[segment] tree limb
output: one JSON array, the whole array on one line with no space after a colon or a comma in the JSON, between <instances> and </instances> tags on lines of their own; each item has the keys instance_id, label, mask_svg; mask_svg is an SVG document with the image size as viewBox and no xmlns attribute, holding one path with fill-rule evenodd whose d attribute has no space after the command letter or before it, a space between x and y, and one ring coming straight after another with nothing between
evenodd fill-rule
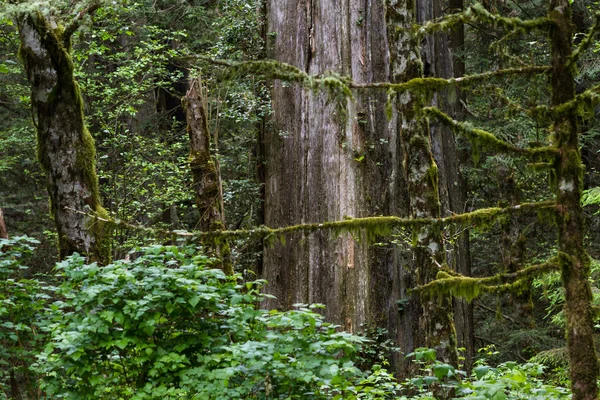
<instances>
[{"instance_id":1,"label":"tree limb","mask_svg":"<svg viewBox=\"0 0 600 400\"><path fill-rule=\"evenodd\" d=\"M74 33L81 25L82 22L85 15L92 14L101 6L100 1L94 0L81 10L77 14L66 28L62 35L63 42L68 49L71 37Z\"/></svg>"}]
</instances>

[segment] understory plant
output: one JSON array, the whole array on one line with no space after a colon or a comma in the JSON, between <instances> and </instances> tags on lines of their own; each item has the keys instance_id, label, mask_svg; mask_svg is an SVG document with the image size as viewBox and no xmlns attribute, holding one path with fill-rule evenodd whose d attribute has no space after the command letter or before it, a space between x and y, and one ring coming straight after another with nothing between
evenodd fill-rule
<instances>
[{"instance_id":1,"label":"understory plant","mask_svg":"<svg viewBox=\"0 0 600 400\"><path fill-rule=\"evenodd\" d=\"M213 261L193 247L153 246L138 251L127 260L120 260L104 267L86 263L83 257L75 255L56 265L64 280L58 291L63 300L53 302L48 344L39 358L38 371L44 375L43 389L52 398L87 399L158 399L181 398L204 399L351 398L364 375L354 364L352 359L364 339L338 330L314 310L315 306L297 305L295 310L285 312L260 310L255 306L266 296L260 293L264 281L241 283L237 278L225 276L221 270L211 268Z\"/></svg>"}]
</instances>

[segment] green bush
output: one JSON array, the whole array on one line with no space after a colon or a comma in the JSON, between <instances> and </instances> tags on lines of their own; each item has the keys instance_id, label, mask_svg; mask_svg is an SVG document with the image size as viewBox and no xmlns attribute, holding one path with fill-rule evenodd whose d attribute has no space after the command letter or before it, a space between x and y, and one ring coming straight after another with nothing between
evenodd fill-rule
<instances>
[{"instance_id":1,"label":"green bush","mask_svg":"<svg viewBox=\"0 0 600 400\"><path fill-rule=\"evenodd\" d=\"M21 396L32 399L37 391L37 377L30 370L30 366L35 360L35 356L43 346L45 338L42 332L44 312L50 297L48 294L53 288L37 280L23 278L22 273L28 268L22 265L22 258L32 253L38 241L29 237L23 236L10 239L0 239L0 398L9 396Z\"/></svg>"},{"instance_id":2,"label":"green bush","mask_svg":"<svg viewBox=\"0 0 600 400\"><path fill-rule=\"evenodd\" d=\"M155 246L144 250L144 254L132 261L122 260L101 268L94 264L87 265L82 257L75 255L57 265L65 280L58 292L64 298L52 305L49 342L39 359L38 369L45 375L43 387L49 396L73 399L155 399L180 398L207 399L290 398L352 398L358 396L364 374L354 366L352 359L363 339L337 330L309 307L298 305L296 310L286 312L258 310L256 306L264 296L260 294L264 281L240 284L237 279L227 277L219 270L211 268L211 260L198 253L197 249Z\"/></svg>"}]
</instances>

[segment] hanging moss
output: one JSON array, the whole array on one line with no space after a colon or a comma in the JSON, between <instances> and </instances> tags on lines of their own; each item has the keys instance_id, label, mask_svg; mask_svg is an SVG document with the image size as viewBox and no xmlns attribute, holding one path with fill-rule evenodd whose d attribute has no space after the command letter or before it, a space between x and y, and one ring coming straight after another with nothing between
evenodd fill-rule
<instances>
[{"instance_id":1,"label":"hanging moss","mask_svg":"<svg viewBox=\"0 0 600 400\"><path fill-rule=\"evenodd\" d=\"M489 132L472 127L469 123L459 122L455 120L435 107L427 107L422 110L425 114L436 119L452 129L456 132L465 136L471 143L473 147L474 158L478 158L480 146L487 149L487 150L512 154L523 155L527 155L534 158L551 159L555 158L559 153L555 147L544 147L522 148L515 146L497 138L496 136Z\"/></svg>"},{"instance_id":2,"label":"hanging moss","mask_svg":"<svg viewBox=\"0 0 600 400\"><path fill-rule=\"evenodd\" d=\"M409 292L423 292L427 293L431 296L443 294L451 294L456 297L460 297L470 302L479 296L484 293L492 293L509 291L514 292L520 290L533 278L552 271L558 270L561 264L560 256L550 260L545 263L528 267L512 273L501 273L494 276L482 278L470 277L454 274L449 274L447 270L442 270L437 273L436 280L412 290Z\"/></svg>"}]
</instances>

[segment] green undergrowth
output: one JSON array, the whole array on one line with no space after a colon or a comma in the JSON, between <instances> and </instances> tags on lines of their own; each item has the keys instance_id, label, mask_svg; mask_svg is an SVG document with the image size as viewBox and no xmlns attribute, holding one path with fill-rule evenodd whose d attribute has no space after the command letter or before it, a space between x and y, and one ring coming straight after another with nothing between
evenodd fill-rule
<instances>
[{"instance_id":1,"label":"green undergrowth","mask_svg":"<svg viewBox=\"0 0 600 400\"><path fill-rule=\"evenodd\" d=\"M391 351L398 352L384 330L368 326L361 337L341 331L339 327L326 322L318 311L324 306L298 304L290 311L264 310L257 306L264 297L265 281L243 282L239 276L232 277L215 268L216 262L194 246L152 246L138 249L126 258L101 267L76 254L56 265L57 289L40 279L19 279L23 254L32 252L35 242L24 237L0 241L0 271L3 275L0 297L2 356L0 362L0 399L11 394L11 375L29 384L18 388L28 398L62 399L406 399L459 398L498 399L568 399L568 389L550 385L544 366L533 363L504 363L493 367L480 360L470 374L436 360L434 349L419 349L405 356L415 363L417 372L404 381L396 380L386 359Z\"/></svg>"}]
</instances>

